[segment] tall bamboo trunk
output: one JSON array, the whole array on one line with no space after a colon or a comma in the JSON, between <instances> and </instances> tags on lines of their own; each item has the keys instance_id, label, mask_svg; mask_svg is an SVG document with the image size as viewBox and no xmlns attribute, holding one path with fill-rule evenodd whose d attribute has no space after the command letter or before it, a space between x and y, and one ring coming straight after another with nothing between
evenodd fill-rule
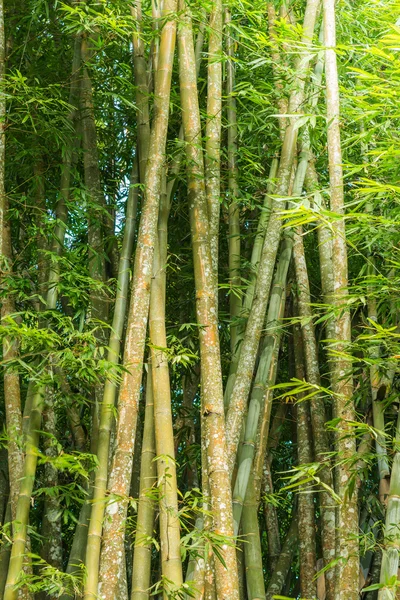
<instances>
[{"instance_id":1,"label":"tall bamboo trunk","mask_svg":"<svg viewBox=\"0 0 400 600\"><path fill-rule=\"evenodd\" d=\"M238 136L236 99L234 95L235 85L235 76L234 53L235 42L231 30L231 17L230 10L226 7L225 12L226 44L226 53L228 58L226 66L227 78L226 84L227 104L227 148L228 170L229 208L228 212L229 218L229 277L231 289L229 298L230 304L230 317L231 321L230 330L231 352L236 352L238 320L241 310L241 297L237 290L241 283L240 272L240 221L238 175L237 160L237 136Z\"/></svg>"},{"instance_id":2,"label":"tall bamboo trunk","mask_svg":"<svg viewBox=\"0 0 400 600\"><path fill-rule=\"evenodd\" d=\"M155 511L155 506L152 490L156 482L156 465L154 459L156 455L154 424L154 408L151 369L147 373L146 392L146 402L142 449L142 455L140 477L140 492L139 496L132 576L132 585L131 600L149 600L150 596L151 574L151 558Z\"/></svg>"},{"instance_id":3,"label":"tall bamboo trunk","mask_svg":"<svg viewBox=\"0 0 400 600\"><path fill-rule=\"evenodd\" d=\"M232 500L226 458L225 431L218 325L212 261L209 234L209 222L204 182L203 154L201 147L201 128L197 88L196 68L191 23L185 4L181 1L180 8L185 12L179 32L180 79L182 116L186 144L188 179L188 195L195 275L197 321L200 326L201 387L205 446L207 451L207 467L213 517L213 530L227 537L227 542L222 550L225 566L217 559L215 563L217 593L218 597L238 598L238 578L235 549L233 543Z\"/></svg>"},{"instance_id":4,"label":"tall bamboo trunk","mask_svg":"<svg viewBox=\"0 0 400 600\"><path fill-rule=\"evenodd\" d=\"M326 417L324 401L321 395L316 393L310 403L315 459L322 466L319 475L326 488L319 495L320 499L322 530L322 545L324 562L327 566L334 560L336 544L335 520L336 504L327 488L333 489L333 483L330 463L328 458L330 449L327 433L325 427ZM298 304L298 309L302 324L301 329L304 346L305 363L308 382L317 389L321 386L318 357L318 351L311 307L311 296L301 227L294 232L294 258L297 284ZM333 600L335 592L335 585L334 570L331 566L325 573L327 600Z\"/></svg>"},{"instance_id":5,"label":"tall bamboo trunk","mask_svg":"<svg viewBox=\"0 0 400 600\"><path fill-rule=\"evenodd\" d=\"M315 579L316 565L316 530L314 496L311 489L307 489L305 484L298 497L298 522L300 563L300 588L302 597L314 600L317 592ZM297 418L296 422L297 430L298 460L299 466L313 463L313 455L311 437L311 422L309 402L298 396L296 408ZM305 379L306 371L304 363L304 353L302 336L299 327L295 325L293 338L295 359L295 370L296 378L301 381Z\"/></svg>"},{"instance_id":6,"label":"tall bamboo trunk","mask_svg":"<svg viewBox=\"0 0 400 600\"><path fill-rule=\"evenodd\" d=\"M207 84L207 114L206 129L205 162L206 189L210 232L210 243L213 268L215 292L218 306L218 254L220 203L220 168L222 89L222 30L223 26L222 17L222 0L216 0L212 6L209 22L210 31L209 36Z\"/></svg>"},{"instance_id":7,"label":"tall bamboo trunk","mask_svg":"<svg viewBox=\"0 0 400 600\"><path fill-rule=\"evenodd\" d=\"M334 321L336 342L332 348L334 355L331 360L332 388L336 395L335 409L336 415L340 420L338 427L337 444L338 457L340 461L337 471L338 492L342 502L338 510L339 518L337 525L339 540L339 555L341 559L337 581L337 596L339 600L356 600L359 594L358 589L359 560L357 495L351 492L350 484L354 476L352 462L356 453L356 441L349 424L355 420L355 411L352 397L353 387L351 372L351 361L343 354L351 340L351 330L350 313L344 306L347 298L348 272L345 224L344 219L339 219L332 223L333 236L332 260L335 267L333 271L334 306L337 310ZM323 0L326 77L327 136L329 165L331 210L338 215L344 215L344 194L339 114L339 87L336 54L335 0Z\"/></svg>"},{"instance_id":8,"label":"tall bamboo trunk","mask_svg":"<svg viewBox=\"0 0 400 600\"><path fill-rule=\"evenodd\" d=\"M158 487L160 495L160 524L161 558L162 575L167 583L164 598L168 598L173 592L168 588L171 584L175 590L183 583L182 567L180 551L180 528L178 512L177 482L174 445L170 383L168 361L163 349L167 347L165 320L165 287L163 282L165 265L161 265L159 243L156 243L150 307L150 338L152 343L151 356L153 388L157 465Z\"/></svg>"},{"instance_id":9,"label":"tall bamboo trunk","mask_svg":"<svg viewBox=\"0 0 400 600\"><path fill-rule=\"evenodd\" d=\"M269 174L269 179L267 188L267 192L264 197L262 206L257 226L257 231L253 245L250 263L251 274L243 302L243 316L247 317L251 309L253 301L258 269L262 253L262 250L267 229L272 205L272 195L274 188L274 180L276 176L279 163L278 159L274 158L271 163ZM240 322L236 332L236 343L231 357L229 374L224 393L224 403L227 410L228 407L237 371L238 363L240 355L241 345L245 331L246 330Z\"/></svg>"}]
</instances>

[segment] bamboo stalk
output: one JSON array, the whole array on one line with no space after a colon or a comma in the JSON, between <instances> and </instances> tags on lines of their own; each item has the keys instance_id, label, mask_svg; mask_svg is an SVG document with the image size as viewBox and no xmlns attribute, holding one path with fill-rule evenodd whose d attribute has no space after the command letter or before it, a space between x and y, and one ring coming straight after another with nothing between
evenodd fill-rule
<instances>
[{"instance_id":1,"label":"bamboo stalk","mask_svg":"<svg viewBox=\"0 0 400 600\"><path fill-rule=\"evenodd\" d=\"M380 574L380 583L383 587L379 589L378 600L396 600L398 587L397 582L399 561L400 543L400 452L397 451L393 462L390 485L385 522L381 569ZM399 439L400 428L398 423L397 439Z\"/></svg>"},{"instance_id":2,"label":"bamboo stalk","mask_svg":"<svg viewBox=\"0 0 400 600\"><path fill-rule=\"evenodd\" d=\"M262 417L258 419L256 438L256 444L257 452L247 485L243 507L242 521L243 533L249 536L251 543L245 543L244 548L246 571L247 592L250 598L260 598L264 592L265 597L263 565L260 536L258 522L258 508L260 496L260 483L263 467L263 461L266 451L269 429L273 393L270 388L274 385L277 371L278 356L282 330L280 326L283 317L285 304L285 295L282 280L286 280L286 262L290 255L291 249L284 244L276 275L276 283L272 295L267 319L267 327L270 331L264 340L264 347L260 359L259 367L252 392L252 398L261 398ZM279 532L278 528L273 539L274 547L278 546L280 552ZM240 520L240 505L236 510ZM268 550L271 554L272 546L269 542ZM275 321L269 320L272 315L276 317ZM278 313L275 312L278 305ZM268 525L273 525L269 521Z\"/></svg>"},{"instance_id":3,"label":"bamboo stalk","mask_svg":"<svg viewBox=\"0 0 400 600\"><path fill-rule=\"evenodd\" d=\"M315 456L315 460L321 464L321 469L319 475L326 488L320 492L322 531L322 542L323 556L325 565L330 564L335 557L336 538L335 523L336 504L327 488L333 488L331 470L328 457L330 448L325 427L326 419L324 401L320 394L316 393L310 402L310 406ZM301 317L301 331L303 340L307 381L318 389L320 385L320 378L317 346L311 306L311 298L305 253L301 228L297 228L294 234L294 258L297 286L299 316ZM334 569L332 568L325 572L325 576L327 599L333 599L335 586Z\"/></svg>"},{"instance_id":4,"label":"bamboo stalk","mask_svg":"<svg viewBox=\"0 0 400 600\"><path fill-rule=\"evenodd\" d=\"M265 597L266 600L272 600L277 595L281 593L291 566L294 553L297 545L298 533L298 527L297 514L294 512L289 530L285 539L282 550L273 573L268 586Z\"/></svg>"},{"instance_id":5,"label":"bamboo stalk","mask_svg":"<svg viewBox=\"0 0 400 600\"><path fill-rule=\"evenodd\" d=\"M301 596L312 600L316 598L316 582L314 578L316 570L316 533L314 495L310 489L305 485L298 495L298 516L300 581ZM297 416L296 423L297 430L298 462L300 466L309 464L313 462L313 454L311 438L311 421L309 401L305 401L302 397L298 397L296 407ZM306 370L304 362L304 349L302 337L299 326L295 324L293 337L295 360L295 375L299 381L305 380Z\"/></svg>"},{"instance_id":6,"label":"bamboo stalk","mask_svg":"<svg viewBox=\"0 0 400 600\"><path fill-rule=\"evenodd\" d=\"M129 281L131 257L136 226L137 198L137 186L130 186L126 210L124 234L119 263L119 269L117 283L117 290L112 327L108 348L107 359L113 365L118 365L125 318ZM110 434L113 418L113 412L117 389L117 384L115 379L108 378L105 383L102 402L99 431L98 449L97 453L99 464L95 477L92 508L88 535L95 536L101 525L105 507L105 492L107 484L109 453L109 444ZM90 538L88 537L86 555L86 562L90 557L90 564L94 564L95 547L100 552L100 547L96 545L96 542L89 547ZM97 556L97 568L100 572L99 563L101 557ZM111 585L112 580L108 580ZM96 578L100 575L96 574Z\"/></svg>"},{"instance_id":7,"label":"bamboo stalk","mask_svg":"<svg viewBox=\"0 0 400 600\"><path fill-rule=\"evenodd\" d=\"M343 218L332 223L333 235L332 262L335 266L333 273L334 294L333 305L337 311L334 318L336 342L333 347L335 355L331 361L332 389L336 395L335 412L340 419L337 441L337 449L340 462L338 469L338 492L342 502L339 508L339 518L337 525L339 544L339 555L342 560L339 566L336 592L338 600L354 600L358 598L359 551L357 538L358 534L357 494L350 495L349 486L353 476L352 461L356 453L356 440L352 434L349 423L355 420L354 404L352 399L353 387L351 372L351 362L343 354L351 340L351 326L349 310L344 308L347 295L348 273L345 223ZM336 54L335 0L323 0L326 79L327 134L331 201L331 210L339 215L344 214L344 194L339 114L339 87Z\"/></svg>"},{"instance_id":8,"label":"bamboo stalk","mask_svg":"<svg viewBox=\"0 0 400 600\"><path fill-rule=\"evenodd\" d=\"M207 76L207 110L205 156L206 191L210 229L210 243L213 266L215 293L218 306L218 242L220 207L220 175L222 92L222 31L223 27L222 16L222 0L216 0L212 5L209 21L208 67Z\"/></svg>"},{"instance_id":9,"label":"bamboo stalk","mask_svg":"<svg viewBox=\"0 0 400 600\"><path fill-rule=\"evenodd\" d=\"M249 600L264 600L265 596L265 588L263 566L261 544L258 519L258 508L259 500L254 480L254 470L250 474L243 507L243 515L241 520L244 539L244 556L246 579L247 596Z\"/></svg>"},{"instance_id":10,"label":"bamboo stalk","mask_svg":"<svg viewBox=\"0 0 400 600\"><path fill-rule=\"evenodd\" d=\"M154 526L155 506L152 490L156 482L156 466L154 459L156 455L155 444L154 417L154 407L151 368L147 373L146 393L146 402L142 449L142 455L140 477L140 485L134 553L132 577L132 587L131 600L148 600L150 596L152 539Z\"/></svg>"},{"instance_id":11,"label":"bamboo stalk","mask_svg":"<svg viewBox=\"0 0 400 600\"><path fill-rule=\"evenodd\" d=\"M188 194L195 276L197 321L200 326L201 388L205 446L207 450L207 464L213 519L213 530L232 541L233 529L230 483L226 460L225 433L218 325L212 262L209 235L209 221L204 182L203 156L201 146L201 128L196 79L195 59L191 23L185 4L181 2L180 7L184 14L179 33L180 78L182 115L186 145L188 177ZM218 560L215 561L217 597L238 598L238 579L235 548L229 544L225 544L222 551L226 567Z\"/></svg>"},{"instance_id":12,"label":"bamboo stalk","mask_svg":"<svg viewBox=\"0 0 400 600\"><path fill-rule=\"evenodd\" d=\"M231 289L229 297L230 305L230 316L231 322L230 329L231 351L234 354L237 343L237 320L241 312L241 297L238 292L238 288L241 282L240 269L240 221L238 175L237 160L237 138L238 132L236 99L234 94L235 90L234 40L231 31L231 16L229 8L225 8L226 51L227 57L226 69L227 75L226 87L227 101L227 148L229 203L228 215L229 219L229 236L228 240L229 258L229 278Z\"/></svg>"},{"instance_id":13,"label":"bamboo stalk","mask_svg":"<svg viewBox=\"0 0 400 600\"><path fill-rule=\"evenodd\" d=\"M250 311L253 301L258 269L272 205L272 193L274 189L274 181L279 164L278 158L274 158L271 163L269 174L269 179L267 189L267 193L264 197L258 222L256 236L253 245L250 266L252 274L243 302L243 316L247 317ZM224 393L224 399L225 409L228 408L236 375L240 353L241 345L245 331L244 325L240 325L237 329L237 341L231 358L230 369Z\"/></svg>"},{"instance_id":14,"label":"bamboo stalk","mask_svg":"<svg viewBox=\"0 0 400 600\"><path fill-rule=\"evenodd\" d=\"M271 404L272 396L266 396L266 389L271 383L269 379L271 372L271 367L274 362L273 357L275 348L280 346L281 328L285 295L286 280L291 257L292 243L287 237L283 243L273 284L266 322L266 335L264 339L258 367L250 398L243 442L239 448L238 459L238 467L233 494L233 511L235 530L235 535L238 532L243 506L253 461L260 414L271 411ZM264 403L268 398L269 406L265 408Z\"/></svg>"}]
</instances>

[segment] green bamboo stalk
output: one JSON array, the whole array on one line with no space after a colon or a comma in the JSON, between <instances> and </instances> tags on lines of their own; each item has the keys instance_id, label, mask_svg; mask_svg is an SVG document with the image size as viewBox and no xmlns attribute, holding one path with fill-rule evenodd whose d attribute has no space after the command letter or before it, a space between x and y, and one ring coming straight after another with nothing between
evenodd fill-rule
<instances>
[{"instance_id":1,"label":"green bamboo stalk","mask_svg":"<svg viewBox=\"0 0 400 600\"><path fill-rule=\"evenodd\" d=\"M323 556L325 565L330 564L335 557L336 538L335 523L336 503L327 487L333 489L332 475L328 457L330 448L327 433L325 428L326 418L324 401L320 394L315 394L310 404L315 460L322 465L319 475L326 488L320 492L321 508L322 542ZM294 259L297 285L298 309L302 324L301 329L304 347L305 362L307 377L307 381L318 389L320 385L320 378L317 345L311 305L311 296L303 240L302 231L299 227L294 234ZM325 577L327 598L333 600L335 586L334 569L326 570Z\"/></svg>"},{"instance_id":2,"label":"green bamboo stalk","mask_svg":"<svg viewBox=\"0 0 400 600\"><path fill-rule=\"evenodd\" d=\"M221 133L222 93L222 32L223 28L222 13L222 0L216 0L212 5L209 23L208 63L207 80L207 113L206 128L205 161L206 190L210 230L210 242L213 265L215 291L218 304L218 242L220 207L220 175ZM228 137L233 134L228 129Z\"/></svg>"},{"instance_id":3,"label":"green bamboo stalk","mask_svg":"<svg viewBox=\"0 0 400 600\"><path fill-rule=\"evenodd\" d=\"M292 563L294 553L297 547L298 539L298 523L296 511L293 516L289 530L286 536L285 541L274 571L269 582L265 597L265 600L272 600L277 595L281 594Z\"/></svg>"},{"instance_id":4,"label":"green bamboo stalk","mask_svg":"<svg viewBox=\"0 0 400 600\"><path fill-rule=\"evenodd\" d=\"M237 450L247 398L250 391L262 326L272 280L275 261L281 234L281 219L280 212L282 204L275 200L273 206L263 247L259 268L252 309L247 322L246 331L241 348L238 368L226 418L227 442L228 459L230 472L232 472ZM293 116L286 130L277 177L276 195L280 198L287 196L290 183L290 178L295 157L298 130L296 126L297 118ZM309 60L308 56L297 61L296 70L297 75L295 88L291 95L289 106L289 114L296 114L304 100L305 75L309 65ZM308 0L304 17L302 43L303 47L309 47L312 42L315 23L319 4L319 0Z\"/></svg>"},{"instance_id":5,"label":"green bamboo stalk","mask_svg":"<svg viewBox=\"0 0 400 600\"><path fill-rule=\"evenodd\" d=\"M267 193L264 197L258 222L256 236L254 241L250 263L251 274L251 278L244 297L242 314L246 318L250 311L253 300L258 268L261 257L264 240L269 220L272 204L272 195L274 188L274 180L276 176L279 163L278 159L274 158L271 163L267 189ZM237 341L230 362L230 369L224 393L224 399L225 409L229 408L228 407L237 371L241 345L245 330L243 326L237 327Z\"/></svg>"},{"instance_id":6,"label":"green bamboo stalk","mask_svg":"<svg viewBox=\"0 0 400 600\"><path fill-rule=\"evenodd\" d=\"M298 496L298 517L300 581L301 596L311 600L315 600L317 591L315 577L317 559L316 558L316 531L315 516L314 493L304 485ZM309 401L305 400L300 396L297 400L296 409L297 417L296 422L297 432L298 462L299 466L313 463L313 453L311 437L311 419ZM301 381L305 380L306 373L303 342L300 328L298 324L294 326L293 338L295 361L295 374L297 379Z\"/></svg>"},{"instance_id":7,"label":"green bamboo stalk","mask_svg":"<svg viewBox=\"0 0 400 600\"><path fill-rule=\"evenodd\" d=\"M259 598L264 593L265 598L263 566L260 535L258 523L258 508L260 497L260 483L262 478L264 458L269 437L269 429L273 394L270 388L274 385L277 371L278 357L282 330L279 326L284 315L285 299L285 293L280 284L274 287L274 301L270 302L271 314L275 312L274 306L279 298L279 309L274 322L268 321L270 331L264 341L264 347L260 359L260 376L259 381L266 377L263 388L255 385L257 381L257 375L252 392L252 397L262 397L262 414L258 421L256 436L256 443L257 451L253 467L248 481L243 509L242 519L243 533L251 538L251 543L244 545L247 589L249 598ZM278 266L276 280L280 280L282 276L286 279L284 274L288 248L283 243L283 250L281 256L282 260ZM280 551L279 532L279 527L273 540L275 548ZM289 244L289 262L291 249ZM273 547L269 545L269 552ZM269 310L268 319L271 315ZM268 525L273 525L269 521Z\"/></svg>"},{"instance_id":8,"label":"green bamboo stalk","mask_svg":"<svg viewBox=\"0 0 400 600\"><path fill-rule=\"evenodd\" d=\"M131 600L148 600L150 596L152 539L154 534L155 503L151 493L156 481L156 465L154 459L156 455L155 444L154 415L154 407L151 368L147 373L146 393L146 404L141 458L140 489L138 505L136 534L135 539L132 578L132 585Z\"/></svg>"},{"instance_id":9,"label":"green bamboo stalk","mask_svg":"<svg viewBox=\"0 0 400 600\"><path fill-rule=\"evenodd\" d=\"M270 384L269 377L273 360L274 348L280 344L282 309L284 302L287 275L291 257L292 243L290 238L286 237L283 243L273 283L266 321L266 335L264 339L258 367L250 398L243 442L239 448L238 459L238 469L233 494L233 510L235 534L238 532L242 510L254 457L257 432L259 427L259 419L262 412L271 409L263 406L266 396L266 388Z\"/></svg>"},{"instance_id":10,"label":"green bamboo stalk","mask_svg":"<svg viewBox=\"0 0 400 600\"><path fill-rule=\"evenodd\" d=\"M225 449L225 432L219 340L213 271L209 235L209 221L204 182L203 154L201 147L201 129L191 20L184 3L179 5L184 14L179 33L180 78L182 114L186 145L188 180L188 195L195 275L197 320L201 327L199 331L200 341L202 409L204 429L203 433L207 452L207 468L210 487L211 504L213 516L213 530L231 539L233 535L233 528L229 474L227 469ZM238 579L235 548L227 543L222 551L226 567L217 559L215 562L217 597L228 597L234 600L238 598Z\"/></svg>"},{"instance_id":11,"label":"green bamboo stalk","mask_svg":"<svg viewBox=\"0 0 400 600\"><path fill-rule=\"evenodd\" d=\"M344 308L348 294L348 273L345 223L343 218L332 223L333 235L332 261L334 266L333 273L333 306L336 310L334 321L336 342L332 348L335 354L331 359L332 389L336 395L335 414L341 419L338 426L337 449L340 462L337 471L337 490L342 502L338 511L337 531L341 561L337 578L336 597L340 600L356 600L359 596L358 583L359 563L357 494L349 494L349 483L353 480L352 461L356 453L356 442L350 423L354 422L355 416L351 370L352 366L351 362L344 354L351 339L351 324L349 310ZM325 53L326 87L327 140L329 165L331 210L341 216L344 212L344 195L339 116L340 110L338 77L336 53L335 0L323 0Z\"/></svg>"},{"instance_id":12,"label":"green bamboo stalk","mask_svg":"<svg viewBox=\"0 0 400 600\"><path fill-rule=\"evenodd\" d=\"M244 552L247 594L248 600L264 600L265 596L265 591L264 574L262 566L262 554L258 518L258 509L259 501L254 480L254 471L251 471L244 502L242 521L241 520L244 539Z\"/></svg>"},{"instance_id":13,"label":"green bamboo stalk","mask_svg":"<svg viewBox=\"0 0 400 600\"><path fill-rule=\"evenodd\" d=\"M237 138L238 134L237 119L237 110L235 92L234 40L231 31L231 16L229 8L225 8L226 52L227 58L226 67L227 79L226 83L227 105L227 149L228 171L228 186L230 197L228 212L229 222L229 234L228 243L229 257L229 278L231 289L229 297L230 303L230 317L231 321L230 330L231 352L234 353L237 343L237 331L238 325L237 321L240 315L242 301L238 291L241 282L240 269L240 221L237 152Z\"/></svg>"},{"instance_id":14,"label":"green bamboo stalk","mask_svg":"<svg viewBox=\"0 0 400 600\"><path fill-rule=\"evenodd\" d=\"M393 462L385 522L381 569L380 574L380 583L383 587L379 591L378 596L378 600L396 600L398 587L397 583L400 549L400 452L397 451ZM400 427L398 422L397 431L397 439L399 439Z\"/></svg>"}]
</instances>

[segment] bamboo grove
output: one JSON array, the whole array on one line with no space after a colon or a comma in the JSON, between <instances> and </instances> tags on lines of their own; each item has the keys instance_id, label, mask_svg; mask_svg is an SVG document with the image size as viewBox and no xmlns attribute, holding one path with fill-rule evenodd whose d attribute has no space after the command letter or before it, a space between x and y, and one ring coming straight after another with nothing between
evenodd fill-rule
<instances>
[{"instance_id":1,"label":"bamboo grove","mask_svg":"<svg viewBox=\"0 0 400 600\"><path fill-rule=\"evenodd\" d=\"M0 301L1 305L0 462L0 597L6 600L201 600L395 600L400 597L400 413L398 365L400 358L400 170L399 166L400 0L131 0L0 0Z\"/></svg>"}]
</instances>

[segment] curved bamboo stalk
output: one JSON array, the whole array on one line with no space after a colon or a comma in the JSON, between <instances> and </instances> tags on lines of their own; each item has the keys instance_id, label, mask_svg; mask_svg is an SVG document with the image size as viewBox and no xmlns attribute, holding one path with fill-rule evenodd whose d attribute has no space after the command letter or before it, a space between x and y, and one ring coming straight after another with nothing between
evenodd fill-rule
<instances>
[{"instance_id":1,"label":"curved bamboo stalk","mask_svg":"<svg viewBox=\"0 0 400 600\"><path fill-rule=\"evenodd\" d=\"M265 400L271 400L271 396L266 396L266 389L270 384L269 378L274 362L273 358L275 348L280 346L281 328L285 296L286 280L291 257L292 247L291 239L287 237L283 243L273 284L266 322L266 335L264 339L258 367L250 398L243 442L239 448L238 459L238 469L233 494L233 510L235 534L238 532L242 510L250 475L252 468L260 414L271 409L271 401L267 408L263 406Z\"/></svg>"},{"instance_id":2,"label":"curved bamboo stalk","mask_svg":"<svg viewBox=\"0 0 400 600\"><path fill-rule=\"evenodd\" d=\"M201 147L201 132L191 20L184 3L180 2L180 9L185 12L179 33L180 78L182 115L186 145L188 177L188 195L193 251L196 292L196 311L200 337L202 411L204 418L204 436L207 453L207 465L213 517L213 530L232 540L233 528L229 474L227 469L222 384L218 327L212 262L209 238L209 223L204 181L203 153ZM215 561L217 596L238 599L238 578L235 547L226 543L222 551L226 567L219 560Z\"/></svg>"},{"instance_id":3,"label":"curved bamboo stalk","mask_svg":"<svg viewBox=\"0 0 400 600\"><path fill-rule=\"evenodd\" d=\"M281 230L281 203L275 199L273 206L263 247L262 256L260 262L252 309L247 324L246 331L241 348L237 374L226 417L227 445L229 468L232 473L247 399L250 390L261 330L269 295L277 251L279 245ZM277 197L281 198L287 195L290 183L290 178L295 156L298 130L296 126L297 118L293 116L286 130L277 178L278 182L276 190ZM297 114L304 99L305 76L309 65L309 59L308 55L297 62L297 71L296 86L291 95L289 106L289 114ZM312 44L314 28L320 0L308 0L304 17L302 43L306 49Z\"/></svg>"},{"instance_id":4,"label":"curved bamboo stalk","mask_svg":"<svg viewBox=\"0 0 400 600\"><path fill-rule=\"evenodd\" d=\"M274 188L274 182L279 164L278 158L274 158L271 163L269 174L269 179L267 189L267 193L264 197L258 222L256 236L254 241L250 263L250 267L252 272L250 282L247 288L243 302L243 316L247 317L252 305L257 277L257 273L262 252L263 245L269 220L272 204L272 195ZM237 330L237 341L231 358L229 374L224 393L224 399L225 409L228 408L237 371L241 345L245 331L244 327L240 325Z\"/></svg>"}]
</instances>

